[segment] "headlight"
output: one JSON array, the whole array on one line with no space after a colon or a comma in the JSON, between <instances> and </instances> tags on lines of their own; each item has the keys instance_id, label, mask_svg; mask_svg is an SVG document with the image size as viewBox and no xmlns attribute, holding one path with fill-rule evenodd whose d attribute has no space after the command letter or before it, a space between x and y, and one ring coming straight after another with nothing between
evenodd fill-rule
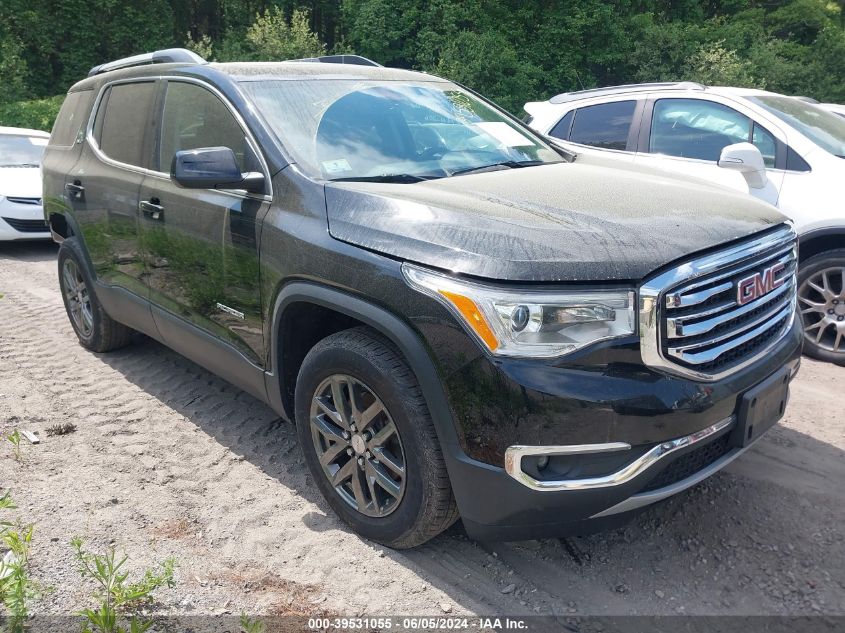
<instances>
[{"instance_id":1,"label":"headlight","mask_svg":"<svg viewBox=\"0 0 845 633\"><path fill-rule=\"evenodd\" d=\"M631 289L547 291L528 289L517 290L469 282L433 272L413 265L403 264L402 269L407 282L415 289L436 299L450 309L476 338L493 354L512 357L545 358L567 354L598 341L635 334L635 308L634 293Z\"/></svg>"}]
</instances>

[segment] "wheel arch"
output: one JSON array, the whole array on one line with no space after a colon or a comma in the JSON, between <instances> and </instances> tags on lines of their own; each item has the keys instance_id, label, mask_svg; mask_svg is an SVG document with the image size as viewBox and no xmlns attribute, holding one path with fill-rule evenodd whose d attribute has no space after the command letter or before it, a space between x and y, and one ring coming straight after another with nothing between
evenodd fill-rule
<instances>
[{"instance_id":1,"label":"wheel arch","mask_svg":"<svg viewBox=\"0 0 845 633\"><path fill-rule=\"evenodd\" d=\"M834 227L813 230L800 236L799 241L799 262L802 262L814 256L829 250L840 249L845 247L845 227Z\"/></svg>"},{"instance_id":2,"label":"wheel arch","mask_svg":"<svg viewBox=\"0 0 845 633\"><path fill-rule=\"evenodd\" d=\"M339 315L338 326L334 331L362 325L368 326L390 340L398 349L418 380L431 415L448 465L450 456L461 450L447 398L434 364L421 339L408 324L384 308L343 291L312 282L292 281L283 287L276 298L273 311L271 356L272 372L268 373L267 393L272 405L290 419L294 420L293 401L285 395L292 393L299 367L304 356L299 349L291 356L288 362L284 361L286 351L283 347L287 332L282 331L293 311L302 310L303 305Z\"/></svg>"}]
</instances>

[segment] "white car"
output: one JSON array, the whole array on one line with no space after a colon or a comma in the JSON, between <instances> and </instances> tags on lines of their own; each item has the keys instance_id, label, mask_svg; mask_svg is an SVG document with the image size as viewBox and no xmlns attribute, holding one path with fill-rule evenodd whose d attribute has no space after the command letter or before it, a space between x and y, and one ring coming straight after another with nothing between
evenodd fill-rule
<instances>
[{"instance_id":1,"label":"white car","mask_svg":"<svg viewBox=\"0 0 845 633\"><path fill-rule=\"evenodd\" d=\"M821 103L820 106L821 107L842 117L845 118L845 105L836 104L828 103Z\"/></svg>"},{"instance_id":2,"label":"white car","mask_svg":"<svg viewBox=\"0 0 845 633\"><path fill-rule=\"evenodd\" d=\"M49 134L41 131L21 128L0 127L0 241L13 240L50 239L51 235L44 218L42 207L41 158L49 140Z\"/></svg>"},{"instance_id":3,"label":"white car","mask_svg":"<svg viewBox=\"0 0 845 633\"><path fill-rule=\"evenodd\" d=\"M632 167L651 166L703 179L716 184L747 192L774 205L794 221L800 236L799 307L805 326L805 352L814 357L845 365L845 148L845 119L807 101L759 90L705 86L690 82L629 85L560 94L544 102L525 103L526 123L540 132L562 140L587 159L600 156L630 163Z\"/></svg>"}]
</instances>

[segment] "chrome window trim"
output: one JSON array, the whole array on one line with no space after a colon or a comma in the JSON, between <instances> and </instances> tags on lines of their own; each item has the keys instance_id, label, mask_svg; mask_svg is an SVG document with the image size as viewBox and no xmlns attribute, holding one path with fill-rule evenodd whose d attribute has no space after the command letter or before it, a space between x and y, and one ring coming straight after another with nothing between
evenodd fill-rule
<instances>
[{"instance_id":1,"label":"chrome window trim","mask_svg":"<svg viewBox=\"0 0 845 633\"><path fill-rule=\"evenodd\" d=\"M255 199L273 202L273 189L270 171L260 147L240 114L223 94L213 86L204 81L195 78L170 75L158 75L119 79L107 82L101 86L93 105L85 130L85 139L94 154L101 162L114 167L155 178L169 181L171 176L167 173L121 162L108 157L100 148L93 135L93 129L96 117L106 90L112 86L121 84L164 81L178 81L195 84L209 91L219 99L233 116L244 133L248 143L258 158L269 190L268 194L254 194L237 190L219 189L207 189L241 199Z\"/></svg>"},{"instance_id":2,"label":"chrome window trim","mask_svg":"<svg viewBox=\"0 0 845 633\"><path fill-rule=\"evenodd\" d=\"M672 453L712 437L732 425L735 419L733 415L705 428L689 435L660 443L618 471L604 476L578 479L545 481L536 479L522 471L522 459L527 456L596 453L631 449L631 445L623 443L559 446L527 446L517 445L509 447L505 453L505 471L518 482L533 490L540 491L564 491L585 490L615 486L627 483L642 474Z\"/></svg>"},{"instance_id":3,"label":"chrome window trim","mask_svg":"<svg viewBox=\"0 0 845 633\"><path fill-rule=\"evenodd\" d=\"M772 351L789 331L794 323L796 300L793 295L790 303L792 307L786 323L772 341L762 349L737 364L717 373L709 373L681 366L665 358L661 352L662 338L660 330L660 306L665 305L667 296L677 285L718 272L721 268L739 265L779 248L785 252L791 249L797 263L797 236L791 222L786 222L778 230L706 256L692 259L645 281L639 289L639 329L641 356L646 365L666 372L706 382L720 380L754 363ZM705 280L711 282L720 279L718 275Z\"/></svg>"}]
</instances>

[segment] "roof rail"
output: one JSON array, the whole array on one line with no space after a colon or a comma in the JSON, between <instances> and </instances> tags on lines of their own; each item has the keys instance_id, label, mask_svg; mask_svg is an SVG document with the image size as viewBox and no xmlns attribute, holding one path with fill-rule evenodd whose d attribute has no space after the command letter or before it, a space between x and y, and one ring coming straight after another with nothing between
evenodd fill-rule
<instances>
[{"instance_id":1,"label":"roof rail","mask_svg":"<svg viewBox=\"0 0 845 633\"><path fill-rule=\"evenodd\" d=\"M555 104L563 103L589 97L628 93L629 92L641 92L653 90L705 90L706 86L697 82L685 81L683 82L660 82L622 85L596 88L559 94L551 98L549 102Z\"/></svg>"},{"instance_id":2,"label":"roof rail","mask_svg":"<svg viewBox=\"0 0 845 633\"><path fill-rule=\"evenodd\" d=\"M381 64L362 56L350 54L341 54L339 55L329 55L316 57L297 59L287 61L302 62L314 62L323 63L346 64L381 67Z\"/></svg>"},{"instance_id":3,"label":"roof rail","mask_svg":"<svg viewBox=\"0 0 845 633\"><path fill-rule=\"evenodd\" d=\"M135 66L159 63L171 63L178 62L196 64L203 64L207 61L195 53L189 50L181 48L171 48L124 58L94 66L88 73L89 77L110 71Z\"/></svg>"}]
</instances>

